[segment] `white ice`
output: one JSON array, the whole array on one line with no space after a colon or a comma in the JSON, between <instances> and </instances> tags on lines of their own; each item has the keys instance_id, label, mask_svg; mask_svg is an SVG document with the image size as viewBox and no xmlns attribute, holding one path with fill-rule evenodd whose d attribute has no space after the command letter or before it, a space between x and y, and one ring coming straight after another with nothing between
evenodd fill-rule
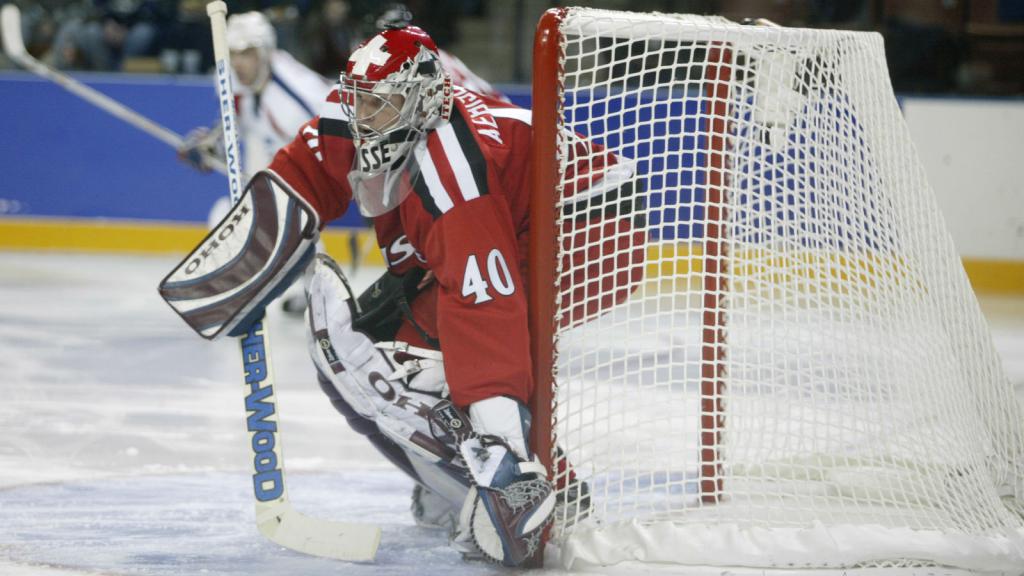
<instances>
[{"instance_id":1,"label":"white ice","mask_svg":"<svg viewBox=\"0 0 1024 576\"><path fill-rule=\"evenodd\" d=\"M327 519L378 523L385 530L375 564L351 564L305 556L275 546L256 532L247 459L251 458L245 426L239 356L234 341L208 342L192 333L157 296L156 285L177 261L173 257L0 253L0 472L0 574L57 576L145 574L160 575L355 575L444 574L450 576L509 573L498 566L463 562L440 532L415 527L408 509L412 484L347 427L319 389L306 355L302 320L273 313L270 325L289 493L298 510ZM1017 388L1024 391L1024 306L1019 299L983 299L1004 364ZM365 268L353 279L357 289L381 272ZM686 574L722 573L689 569Z\"/></svg>"}]
</instances>

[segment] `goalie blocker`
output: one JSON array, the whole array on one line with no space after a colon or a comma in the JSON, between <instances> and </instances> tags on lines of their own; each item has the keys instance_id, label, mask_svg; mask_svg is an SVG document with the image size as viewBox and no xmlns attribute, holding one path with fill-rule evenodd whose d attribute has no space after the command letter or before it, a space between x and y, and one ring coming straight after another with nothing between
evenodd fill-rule
<instances>
[{"instance_id":1,"label":"goalie blocker","mask_svg":"<svg viewBox=\"0 0 1024 576\"><path fill-rule=\"evenodd\" d=\"M319 217L303 198L270 169L256 174L249 182L240 200L202 242L159 285L160 295L191 328L205 338L213 340L225 335L242 336L250 324L262 315L267 304L282 293L304 269L314 254L319 230Z\"/></svg>"}]
</instances>

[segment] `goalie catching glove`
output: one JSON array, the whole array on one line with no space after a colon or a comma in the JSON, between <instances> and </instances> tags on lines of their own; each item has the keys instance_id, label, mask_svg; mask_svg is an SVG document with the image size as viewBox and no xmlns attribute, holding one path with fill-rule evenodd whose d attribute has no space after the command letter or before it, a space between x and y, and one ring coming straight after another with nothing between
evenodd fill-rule
<instances>
[{"instance_id":1,"label":"goalie catching glove","mask_svg":"<svg viewBox=\"0 0 1024 576\"><path fill-rule=\"evenodd\" d=\"M540 550L544 530L550 521L556 504L556 498L544 466L535 457L531 458L526 444L531 418L526 407L517 401L506 397L492 397L470 405L470 418L473 425L473 434L459 444L460 452L472 475L473 483L460 515L460 533L454 543L465 542L467 529L474 545L490 559L510 567L520 566Z\"/></svg>"}]
</instances>

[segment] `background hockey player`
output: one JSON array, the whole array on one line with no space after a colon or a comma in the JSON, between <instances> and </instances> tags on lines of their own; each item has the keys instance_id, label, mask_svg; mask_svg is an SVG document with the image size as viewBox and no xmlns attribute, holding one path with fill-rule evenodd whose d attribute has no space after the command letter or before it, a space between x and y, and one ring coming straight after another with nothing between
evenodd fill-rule
<instances>
[{"instance_id":1,"label":"background hockey player","mask_svg":"<svg viewBox=\"0 0 1024 576\"><path fill-rule=\"evenodd\" d=\"M318 74L307 68L285 51L277 49L276 31L264 13L253 11L232 15L228 18L226 32L235 89L236 116L244 167L252 173L267 166L276 152L293 138L300 127L314 117L330 88L329 83ZM202 150L214 156L224 156L220 151L222 139L218 123L214 129L200 127L190 133L179 153L180 157L198 170L210 171L203 161ZM229 212L230 200L226 196L216 199L208 215L208 227L212 229ZM283 310L299 314L304 308L304 298L297 283L296 288L286 293L282 299Z\"/></svg>"},{"instance_id":2,"label":"background hockey player","mask_svg":"<svg viewBox=\"0 0 1024 576\"><path fill-rule=\"evenodd\" d=\"M330 92L320 114L299 130L297 137L277 154L268 169L254 174L242 199L196 251L164 283L161 293L192 327L207 336L244 333L246 320L292 277L312 251L316 228L342 215L353 201L372 222L389 270L360 297L352 296L340 268L324 254L316 257L307 286L310 351L323 389L352 425L421 487L445 509L459 510L453 545L470 556L481 555L514 567L535 553L556 501L545 470L526 444L531 423L527 403L533 391L525 287L529 234L530 112L451 84L431 38L416 26L385 30L366 41L351 56L336 88ZM574 298L588 303L565 314L564 324L585 321L625 298L641 277L644 239L634 222L633 163L570 133L566 147L569 202L560 209L569 217L568 232L601 238L589 251L568 249L565 258L586 264L588 276L613 295L603 300L584 298L591 283L581 283ZM280 240L272 246L240 240L253 235L243 227L264 228ZM225 273L239 289L220 290ZM250 303L241 294L255 294L264 300ZM247 280L237 277L239 268L253 272ZM419 514L420 518L442 519L446 514ZM189 274L201 274L202 282L189 280Z\"/></svg>"},{"instance_id":3,"label":"background hockey player","mask_svg":"<svg viewBox=\"0 0 1024 576\"><path fill-rule=\"evenodd\" d=\"M232 15L227 19L227 40L231 55L239 138L243 156L243 165L251 173L266 167L279 149L292 140L300 127L315 115L331 85L318 74L308 69L285 51L277 49L276 31L263 13L254 11ZM215 128L200 127L190 132L178 156L197 169L205 172L211 170L203 161L200 150L222 158L219 122ZM210 212L208 222L211 229L227 213L230 203L226 196L217 200Z\"/></svg>"}]
</instances>

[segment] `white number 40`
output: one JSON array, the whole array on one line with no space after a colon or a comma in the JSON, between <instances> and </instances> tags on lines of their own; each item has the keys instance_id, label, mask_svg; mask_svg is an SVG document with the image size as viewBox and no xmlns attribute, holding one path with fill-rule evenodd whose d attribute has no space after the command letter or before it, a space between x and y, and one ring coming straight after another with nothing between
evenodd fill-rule
<instances>
[{"instance_id":1,"label":"white number 40","mask_svg":"<svg viewBox=\"0 0 1024 576\"><path fill-rule=\"evenodd\" d=\"M515 292L515 287L507 264L501 252L497 249L492 249L487 257L487 273L490 283L484 279L476 256L471 254L468 258L465 270L462 288L462 297L476 296L475 304L480 304L494 299L488 292L488 288L492 287L497 293L503 296L509 296Z\"/></svg>"}]
</instances>

